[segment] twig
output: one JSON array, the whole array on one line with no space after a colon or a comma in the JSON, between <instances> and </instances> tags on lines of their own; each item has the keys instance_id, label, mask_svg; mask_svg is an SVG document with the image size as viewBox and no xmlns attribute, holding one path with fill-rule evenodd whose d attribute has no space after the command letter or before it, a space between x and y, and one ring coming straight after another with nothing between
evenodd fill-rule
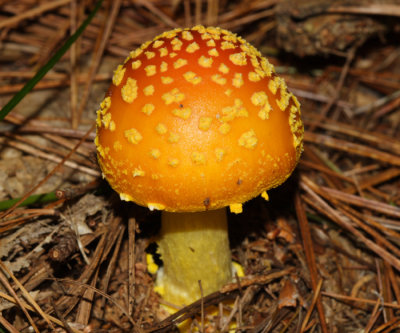
<instances>
[{"instance_id":1,"label":"twig","mask_svg":"<svg viewBox=\"0 0 400 333\"><path fill-rule=\"evenodd\" d=\"M51 304L53 309L57 316L61 321L63 323L64 327L67 332L68 333L73 333L73 331L69 324L62 314L57 308L55 304L53 299L51 297Z\"/></svg>"},{"instance_id":2,"label":"twig","mask_svg":"<svg viewBox=\"0 0 400 333\"><path fill-rule=\"evenodd\" d=\"M310 229L304 208L300 198L300 194L296 194L295 199L295 207L297 215L300 225L300 229L303 240L303 244L307 262L310 273L311 282L314 293L315 300L317 307L322 331L325 333L329 332L326 323L324 311L318 289L320 289L322 285L322 280L318 276L315 256L311 233ZM308 319L303 321L302 329L304 329ZM319 279L319 282L316 281Z\"/></svg>"},{"instance_id":3,"label":"twig","mask_svg":"<svg viewBox=\"0 0 400 333\"><path fill-rule=\"evenodd\" d=\"M129 250L128 257L128 284L129 282L128 289L129 290L128 297L128 313L132 318L134 304L135 294L135 283L136 285L135 276L135 243L136 221L134 218L130 218L128 222L128 231L129 237L128 252Z\"/></svg>"},{"instance_id":4,"label":"twig","mask_svg":"<svg viewBox=\"0 0 400 333\"><path fill-rule=\"evenodd\" d=\"M396 166L400 166L400 157L395 155L391 154L366 146L335 138L331 137L331 136L309 132L305 132L304 139L307 142L311 142L319 144L339 150L344 151L350 154L355 154L373 159Z\"/></svg>"},{"instance_id":5,"label":"twig","mask_svg":"<svg viewBox=\"0 0 400 333\"><path fill-rule=\"evenodd\" d=\"M0 23L0 29L4 28L5 27L13 25L19 22L28 18L31 18L41 14L46 11L48 11L61 6L68 4L71 0L56 0L46 3L45 3L37 7L27 11L22 14L7 19L3 19Z\"/></svg>"},{"instance_id":6,"label":"twig","mask_svg":"<svg viewBox=\"0 0 400 333\"><path fill-rule=\"evenodd\" d=\"M323 122L333 105L335 104L339 97L349 70L351 64L355 56L358 46L362 44L363 41L361 39L355 46L351 48L347 54L346 61L343 67L338 81L336 85L334 94L329 101L320 112L318 115L318 122ZM314 131L316 124L311 126L310 131Z\"/></svg>"},{"instance_id":7,"label":"twig","mask_svg":"<svg viewBox=\"0 0 400 333\"><path fill-rule=\"evenodd\" d=\"M303 176L300 184L303 189L311 196L312 200L308 201L308 203L318 210L322 214L327 216L337 223L342 227L346 229L355 237L362 242L374 252L379 256L386 260L398 270L400 270L400 260L396 257L391 254L378 245L373 241L368 238L361 232L357 229L345 218L343 218L339 212L326 203L321 197L319 197L315 191L317 188L315 184L305 177Z\"/></svg>"},{"instance_id":8,"label":"twig","mask_svg":"<svg viewBox=\"0 0 400 333\"><path fill-rule=\"evenodd\" d=\"M110 14L106 21L104 19L104 31L100 29L97 41L98 47L96 47L96 52L93 53L91 64L88 77L83 94L76 117L76 122L73 123L73 128L76 128L83 113L83 111L86 106L90 93L90 88L92 84L97 71L105 49L113 28L115 23L115 20L120 9L121 3L122 0L117 0L115 1L111 1L112 6Z\"/></svg>"},{"instance_id":9,"label":"twig","mask_svg":"<svg viewBox=\"0 0 400 333\"><path fill-rule=\"evenodd\" d=\"M200 292L201 298L201 305L200 309L201 313L201 333L205 333L205 321L204 304L204 297L203 290L201 282L201 280L198 281Z\"/></svg>"},{"instance_id":10,"label":"twig","mask_svg":"<svg viewBox=\"0 0 400 333\"><path fill-rule=\"evenodd\" d=\"M73 129L76 129L77 125L79 121L77 112L78 94L78 89L77 74L78 70L77 65L77 44L75 43L71 45L70 52L70 101L71 125ZM70 8L70 33L72 36L75 32L77 27L77 0L71 0Z\"/></svg>"},{"instance_id":11,"label":"twig","mask_svg":"<svg viewBox=\"0 0 400 333\"><path fill-rule=\"evenodd\" d=\"M11 333L21 333L10 323L0 314L0 321L1 325L5 328Z\"/></svg>"},{"instance_id":12,"label":"twig","mask_svg":"<svg viewBox=\"0 0 400 333\"><path fill-rule=\"evenodd\" d=\"M107 292L111 277L114 272L115 266L117 262L118 256L120 254L120 250L122 242L122 238L124 234L125 228L125 226L121 225L115 248L113 254L107 267L107 269L105 277L102 284L102 290L105 294ZM102 298L101 303L100 309L101 309L103 315L104 315L106 298Z\"/></svg>"},{"instance_id":13,"label":"twig","mask_svg":"<svg viewBox=\"0 0 400 333\"><path fill-rule=\"evenodd\" d=\"M400 309L400 305L396 303L392 303L382 302L379 298L375 300L372 300L363 298L353 297L345 295L343 295L331 292L327 292L321 291L321 295L339 300L346 301L363 303L371 305L375 305L377 301L378 303L379 301L380 306L387 307L395 309Z\"/></svg>"},{"instance_id":14,"label":"twig","mask_svg":"<svg viewBox=\"0 0 400 333\"><path fill-rule=\"evenodd\" d=\"M3 272L2 270L0 273L0 281L3 285L13 297L15 301L23 312L33 328L36 333L40 333L35 323L32 318L29 314L26 308L12 287L9 283L6 277Z\"/></svg>"},{"instance_id":15,"label":"twig","mask_svg":"<svg viewBox=\"0 0 400 333\"><path fill-rule=\"evenodd\" d=\"M100 175L99 171L83 166L82 166L77 163L73 161L68 161L63 158L50 154L44 152L31 146L21 143L9 140L7 143L7 145L28 153L56 163L59 165L63 162L64 165L73 169L76 169L83 172L95 177L99 177Z\"/></svg>"},{"instance_id":16,"label":"twig","mask_svg":"<svg viewBox=\"0 0 400 333\"><path fill-rule=\"evenodd\" d=\"M363 5L355 7L356 6L346 6L334 5L327 9L327 12L333 13L356 14L371 15L394 16L400 16L400 6L395 4L370 3L372 4Z\"/></svg>"},{"instance_id":17,"label":"twig","mask_svg":"<svg viewBox=\"0 0 400 333\"><path fill-rule=\"evenodd\" d=\"M0 297L6 300L15 304L19 304L14 298L0 291ZM64 327L63 322L60 320L59 319L47 314L45 314L47 318L53 322L54 323L61 326L62 327ZM20 301L20 302L22 310L27 309L25 310L34 311L34 308L25 302L21 300ZM76 333L84 333L79 330L72 328L73 332ZM0 278L1 280L1 275L3 274L0 274Z\"/></svg>"},{"instance_id":18,"label":"twig","mask_svg":"<svg viewBox=\"0 0 400 333\"><path fill-rule=\"evenodd\" d=\"M320 300L320 294L323 281L324 280L320 279L314 291L314 295L313 296L312 301L303 320L300 330L301 333L305 332L308 322L310 318L315 305L317 304L318 307L318 300ZM328 332L326 324L322 325L321 325L323 330L326 329L325 333L326 332ZM325 325L325 329L324 327Z\"/></svg>"},{"instance_id":19,"label":"twig","mask_svg":"<svg viewBox=\"0 0 400 333\"><path fill-rule=\"evenodd\" d=\"M18 202L12 207L2 214L0 216L0 220L4 218L10 214L14 209L18 207L18 205L24 201L32 194L52 176L60 168L82 143L90 133L94 130L95 126L95 124L92 125L92 126L87 132L75 146L48 174L46 177L35 186L22 197L19 202Z\"/></svg>"}]
</instances>

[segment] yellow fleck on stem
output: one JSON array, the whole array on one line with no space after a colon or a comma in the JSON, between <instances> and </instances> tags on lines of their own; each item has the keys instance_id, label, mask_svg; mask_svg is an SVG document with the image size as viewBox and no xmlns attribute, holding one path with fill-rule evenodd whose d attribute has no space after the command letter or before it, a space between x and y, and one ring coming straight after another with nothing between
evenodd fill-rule
<instances>
[{"instance_id":1,"label":"yellow fleck on stem","mask_svg":"<svg viewBox=\"0 0 400 333\"><path fill-rule=\"evenodd\" d=\"M159 244L159 251L164 264L163 272L157 276L157 284L164 293L163 298L167 301L180 306L189 304L201 297L198 280L200 280L204 295L217 291L225 284L232 281L232 265L228 239L226 209L217 210L193 213L176 213L162 212L162 223Z\"/></svg>"}]
</instances>

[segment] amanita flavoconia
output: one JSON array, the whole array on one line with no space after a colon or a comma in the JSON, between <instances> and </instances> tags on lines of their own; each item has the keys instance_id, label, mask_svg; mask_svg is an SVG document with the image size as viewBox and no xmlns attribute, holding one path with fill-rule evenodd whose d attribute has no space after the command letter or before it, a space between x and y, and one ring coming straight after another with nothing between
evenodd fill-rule
<instances>
[{"instance_id":1,"label":"amanita flavoconia","mask_svg":"<svg viewBox=\"0 0 400 333\"><path fill-rule=\"evenodd\" d=\"M159 275L157 283L164 288L164 299L178 305L188 304L200 297L199 279L205 296L232 280L232 265L227 233L226 207L236 214L242 211L242 203L260 194L266 196L266 190L278 186L287 179L295 167L302 151L303 128L298 100L287 89L284 80L275 74L273 66L251 45L233 33L219 28L196 26L189 29L177 29L163 33L131 53L123 65L118 66L114 74L111 86L98 111L96 143L99 163L104 176L122 199L153 209L162 210L162 225L158 245L164 265L163 273Z\"/></svg>"}]
</instances>

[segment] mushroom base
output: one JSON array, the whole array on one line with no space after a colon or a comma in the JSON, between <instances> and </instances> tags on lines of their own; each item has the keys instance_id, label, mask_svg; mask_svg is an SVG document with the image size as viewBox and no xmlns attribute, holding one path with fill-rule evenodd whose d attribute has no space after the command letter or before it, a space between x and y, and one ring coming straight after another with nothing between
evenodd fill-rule
<instances>
[{"instance_id":1,"label":"mushroom base","mask_svg":"<svg viewBox=\"0 0 400 333\"><path fill-rule=\"evenodd\" d=\"M219 210L191 213L176 213L162 212L162 219L161 230L158 243L161 256L164 266L157 276L157 286L165 300L178 306L188 305L201 297L199 281L201 281L201 288L204 296L218 290L225 284L232 281L232 267L227 228L227 217L225 208Z\"/></svg>"}]
</instances>

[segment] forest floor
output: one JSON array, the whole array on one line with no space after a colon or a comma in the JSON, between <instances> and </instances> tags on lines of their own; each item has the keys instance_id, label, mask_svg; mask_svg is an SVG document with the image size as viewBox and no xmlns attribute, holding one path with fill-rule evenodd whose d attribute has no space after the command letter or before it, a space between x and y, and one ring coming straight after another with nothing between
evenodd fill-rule
<instances>
[{"instance_id":1,"label":"forest floor","mask_svg":"<svg viewBox=\"0 0 400 333\"><path fill-rule=\"evenodd\" d=\"M355 1L352 7L342 1L314 1L244 0L195 0L105 0L82 35L55 65L12 110L0 125L0 332L170 332L189 317L191 332L394 332L400 330L400 45L400 3L393 1ZM299 100L305 129L303 154L296 170L285 184L269 192L269 202L259 197L246 203L242 214L228 216L232 258L242 265L246 276L171 315L162 308L163 301L154 290L154 276L147 271L147 257L159 227L159 213L120 200L101 177L94 144L96 111L110 83L114 69L132 50L166 30L197 24L220 26L241 35L265 55ZM96 1L50 0L0 1L0 107L4 106L51 58L95 7ZM18 198L31 200L19 206L15 205Z\"/></svg>"}]
</instances>

